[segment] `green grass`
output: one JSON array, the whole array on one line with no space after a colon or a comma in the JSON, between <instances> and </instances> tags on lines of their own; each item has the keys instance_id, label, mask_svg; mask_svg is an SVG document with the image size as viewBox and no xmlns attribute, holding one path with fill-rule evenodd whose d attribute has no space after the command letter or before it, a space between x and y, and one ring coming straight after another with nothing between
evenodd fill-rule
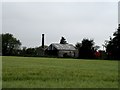
<instances>
[{"instance_id":1,"label":"green grass","mask_svg":"<svg viewBox=\"0 0 120 90\"><path fill-rule=\"evenodd\" d=\"M3 83L3 88L46 88L118 88L118 61L102 60L90 60L74 59L70 59L52 58L42 58L24 57L2 57L3 73L3 80L2 85Z\"/></svg>"}]
</instances>

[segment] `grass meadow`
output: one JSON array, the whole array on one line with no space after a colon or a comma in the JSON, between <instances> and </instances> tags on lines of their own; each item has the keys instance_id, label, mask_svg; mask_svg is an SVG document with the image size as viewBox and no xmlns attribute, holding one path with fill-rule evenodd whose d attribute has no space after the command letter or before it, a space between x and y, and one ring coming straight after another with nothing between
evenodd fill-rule
<instances>
[{"instance_id":1,"label":"grass meadow","mask_svg":"<svg viewBox=\"0 0 120 90\"><path fill-rule=\"evenodd\" d=\"M118 88L118 61L104 60L90 60L76 59L72 59L54 58L44 58L36 57L38 58L30 57L9 57L5 56L7 57L2 57L2 78L3 76L2 83L2 87L5 88Z\"/></svg>"}]
</instances>

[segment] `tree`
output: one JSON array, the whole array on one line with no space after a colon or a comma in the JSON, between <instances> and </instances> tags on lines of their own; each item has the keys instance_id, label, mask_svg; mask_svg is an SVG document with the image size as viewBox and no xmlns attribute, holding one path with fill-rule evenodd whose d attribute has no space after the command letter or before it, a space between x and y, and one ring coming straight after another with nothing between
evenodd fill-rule
<instances>
[{"instance_id":1,"label":"tree","mask_svg":"<svg viewBox=\"0 0 120 90\"><path fill-rule=\"evenodd\" d=\"M101 47L97 45L95 47L94 45L94 50L96 50L96 51Z\"/></svg>"},{"instance_id":2,"label":"tree","mask_svg":"<svg viewBox=\"0 0 120 90\"><path fill-rule=\"evenodd\" d=\"M12 34L7 33L5 34L0 35L2 36L2 54L5 55L9 55L7 56L11 55L15 55L17 50L18 50L21 44L21 42L14 37L13 36Z\"/></svg>"},{"instance_id":3,"label":"tree","mask_svg":"<svg viewBox=\"0 0 120 90\"><path fill-rule=\"evenodd\" d=\"M21 51L20 55L23 56L29 56L29 57L33 56L37 57L42 56L44 56L44 50L45 49L49 46L44 45L44 49L42 47L42 46L37 47L33 48L29 48L23 47L23 49Z\"/></svg>"},{"instance_id":4,"label":"tree","mask_svg":"<svg viewBox=\"0 0 120 90\"><path fill-rule=\"evenodd\" d=\"M92 40L87 39L83 39L82 42L83 43L77 43L76 46L77 50L78 48L79 54L79 58L94 58L94 54L95 50L94 45L94 41Z\"/></svg>"},{"instance_id":5,"label":"tree","mask_svg":"<svg viewBox=\"0 0 120 90\"><path fill-rule=\"evenodd\" d=\"M77 42L76 46L75 44L76 49L80 50L80 49L82 46L82 44L78 42Z\"/></svg>"},{"instance_id":6,"label":"tree","mask_svg":"<svg viewBox=\"0 0 120 90\"><path fill-rule=\"evenodd\" d=\"M37 53L36 55L39 56L45 56L46 55L45 50L45 49L49 47L46 45L44 45L44 49L43 50L42 46L40 46L35 48Z\"/></svg>"},{"instance_id":7,"label":"tree","mask_svg":"<svg viewBox=\"0 0 120 90\"><path fill-rule=\"evenodd\" d=\"M35 48L29 48L27 49L26 50L26 56L35 56L36 55L36 51Z\"/></svg>"},{"instance_id":8,"label":"tree","mask_svg":"<svg viewBox=\"0 0 120 90\"><path fill-rule=\"evenodd\" d=\"M67 42L65 38L63 36L60 41L60 44L67 44Z\"/></svg>"},{"instance_id":9,"label":"tree","mask_svg":"<svg viewBox=\"0 0 120 90\"><path fill-rule=\"evenodd\" d=\"M103 49L104 51L104 48L106 48L109 42L110 41L106 40L105 40L103 45L102 43Z\"/></svg>"},{"instance_id":10,"label":"tree","mask_svg":"<svg viewBox=\"0 0 120 90\"><path fill-rule=\"evenodd\" d=\"M108 58L111 59L119 59L120 61L120 54L119 56L120 52L120 23L117 30L117 32L116 30L113 34L113 38L110 37L110 39L106 47L106 51L108 55Z\"/></svg>"}]
</instances>

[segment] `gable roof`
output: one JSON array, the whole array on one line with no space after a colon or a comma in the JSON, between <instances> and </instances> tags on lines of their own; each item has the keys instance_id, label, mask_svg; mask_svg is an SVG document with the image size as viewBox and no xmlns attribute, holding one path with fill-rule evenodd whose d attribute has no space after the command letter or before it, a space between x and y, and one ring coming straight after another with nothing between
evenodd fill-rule
<instances>
[{"instance_id":1,"label":"gable roof","mask_svg":"<svg viewBox=\"0 0 120 90\"><path fill-rule=\"evenodd\" d=\"M53 46L58 50L76 50L74 46L71 44L63 44L55 43L50 44Z\"/></svg>"}]
</instances>

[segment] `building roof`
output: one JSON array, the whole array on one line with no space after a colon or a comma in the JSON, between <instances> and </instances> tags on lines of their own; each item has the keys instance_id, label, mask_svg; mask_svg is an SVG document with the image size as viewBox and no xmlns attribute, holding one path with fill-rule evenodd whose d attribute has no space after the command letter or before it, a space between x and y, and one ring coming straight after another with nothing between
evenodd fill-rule
<instances>
[{"instance_id":1,"label":"building roof","mask_svg":"<svg viewBox=\"0 0 120 90\"><path fill-rule=\"evenodd\" d=\"M53 46L58 50L76 50L74 46L71 44L63 44L55 43L50 44Z\"/></svg>"}]
</instances>

